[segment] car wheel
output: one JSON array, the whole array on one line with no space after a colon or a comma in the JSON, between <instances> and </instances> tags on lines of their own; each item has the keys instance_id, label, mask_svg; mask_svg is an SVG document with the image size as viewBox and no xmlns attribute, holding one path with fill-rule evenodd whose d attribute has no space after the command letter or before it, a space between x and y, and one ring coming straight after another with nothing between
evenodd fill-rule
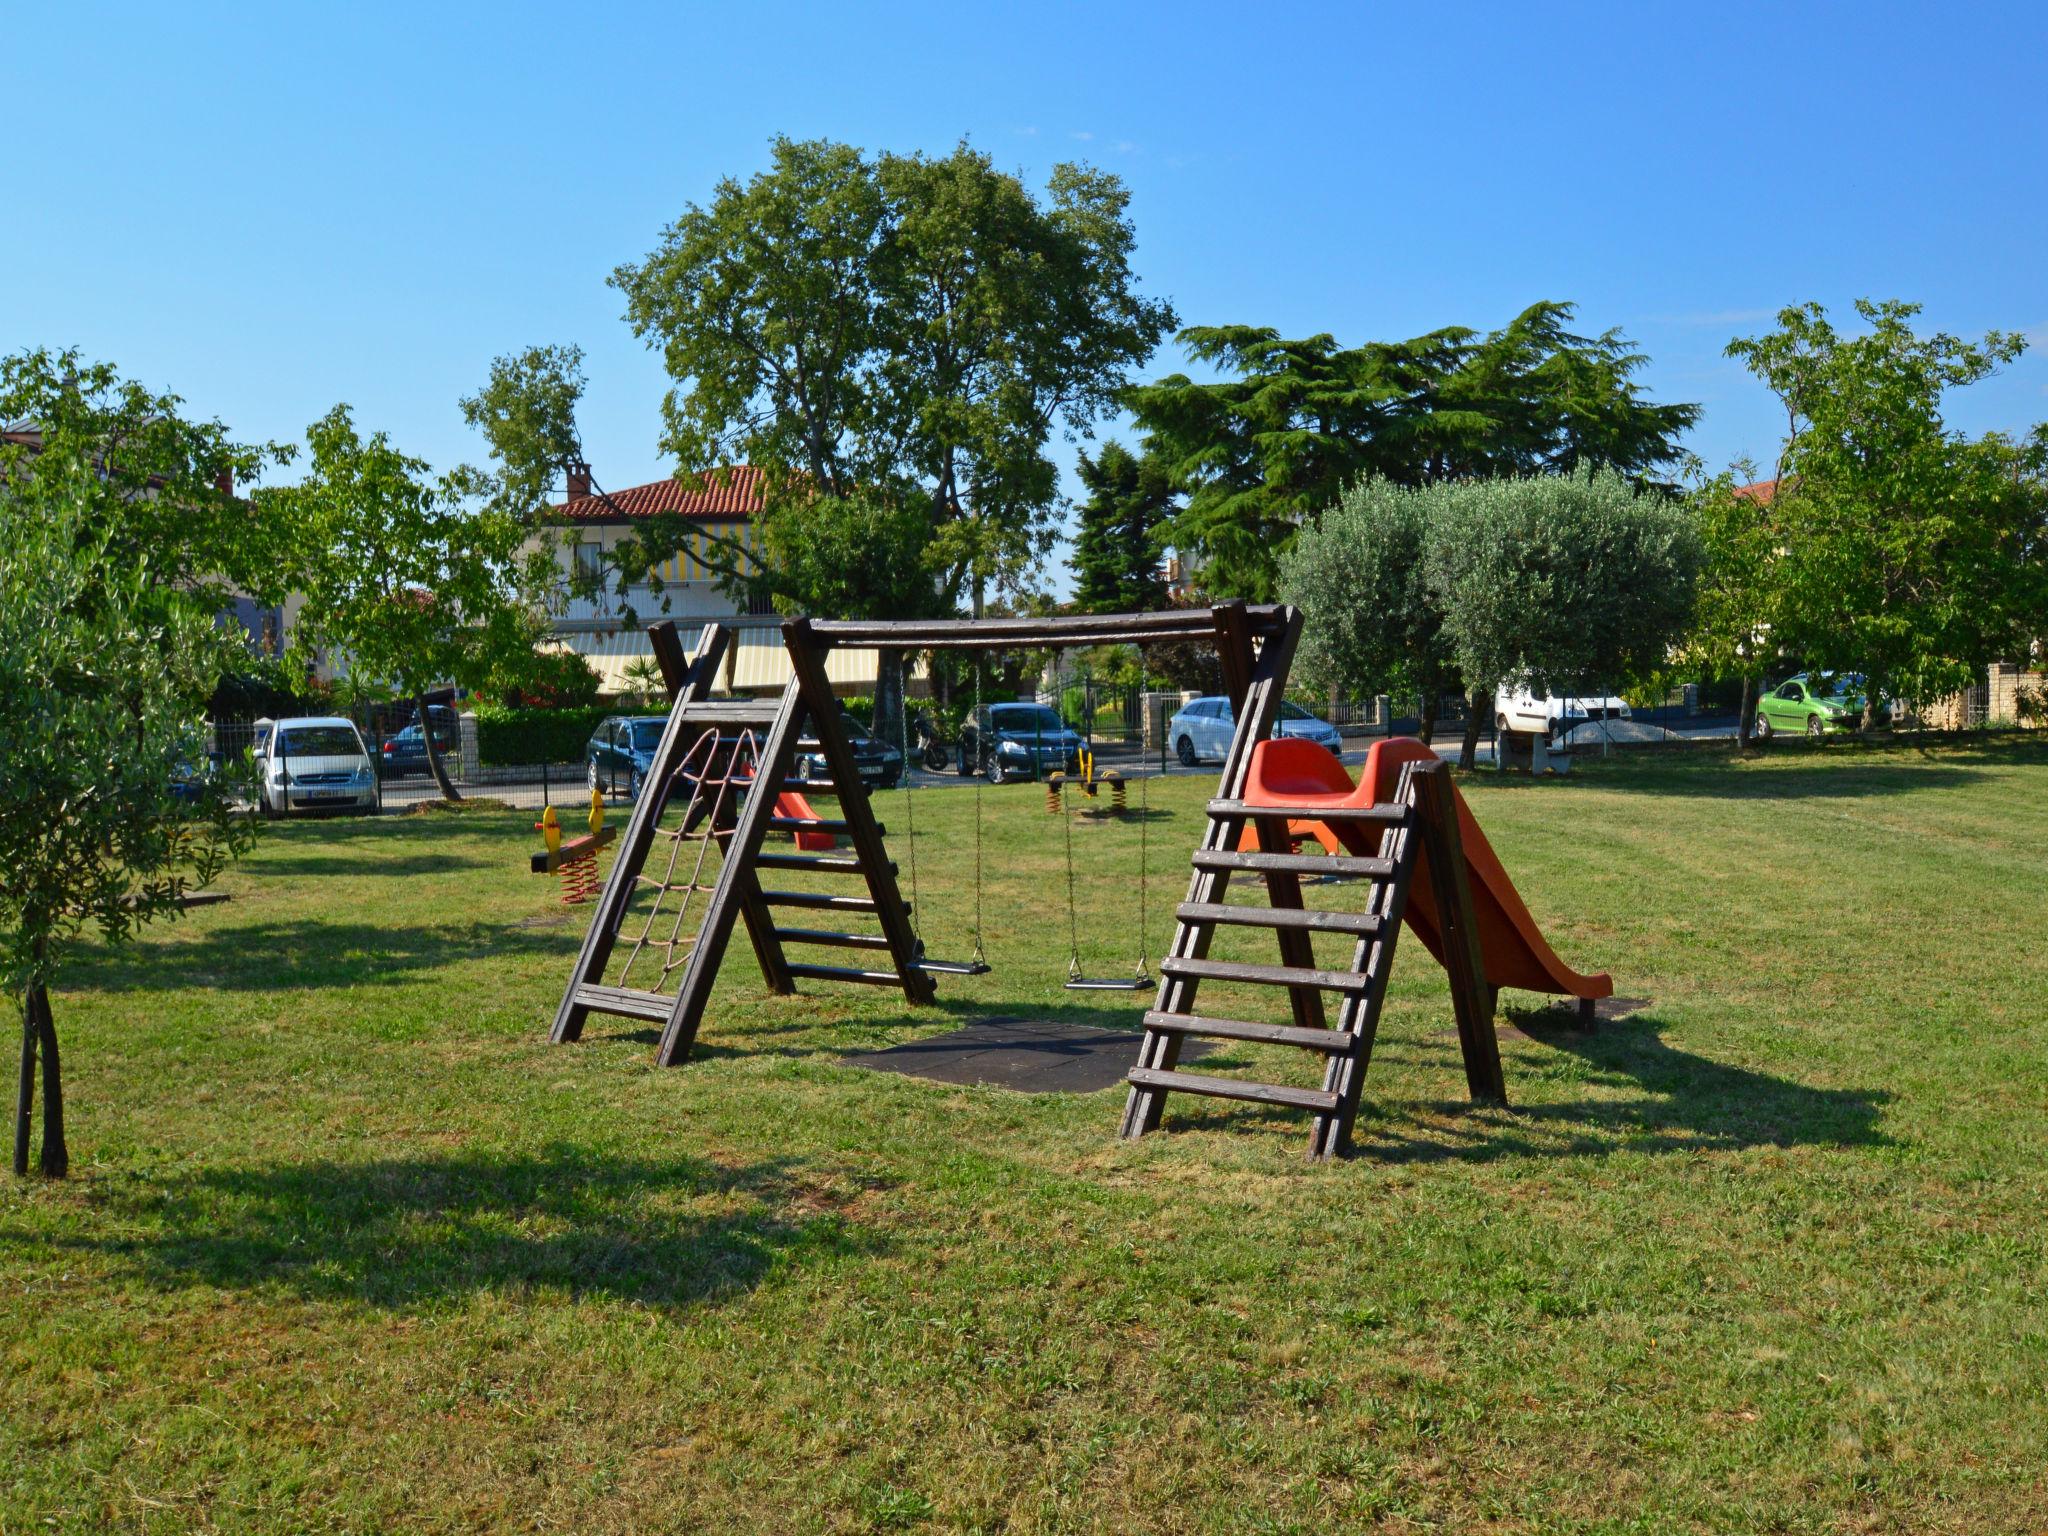
<instances>
[{"instance_id":1,"label":"car wheel","mask_svg":"<svg viewBox=\"0 0 2048 1536\"><path fill-rule=\"evenodd\" d=\"M1511 733L1512 729L1505 714L1497 714L1495 724L1496 734L1504 736Z\"/></svg>"},{"instance_id":2,"label":"car wheel","mask_svg":"<svg viewBox=\"0 0 2048 1536\"><path fill-rule=\"evenodd\" d=\"M998 786L1006 784L1010 778L1010 771L999 755L991 761L988 770L988 778L991 783Z\"/></svg>"},{"instance_id":3,"label":"car wheel","mask_svg":"<svg viewBox=\"0 0 2048 1536\"><path fill-rule=\"evenodd\" d=\"M880 781L880 787L885 790L895 790L901 785L902 775L899 770L896 774L884 775Z\"/></svg>"},{"instance_id":4,"label":"car wheel","mask_svg":"<svg viewBox=\"0 0 2048 1536\"><path fill-rule=\"evenodd\" d=\"M601 788L601 778L597 764L594 759L589 759L587 765L587 772L586 779L588 789L594 792Z\"/></svg>"},{"instance_id":5,"label":"car wheel","mask_svg":"<svg viewBox=\"0 0 2048 1536\"><path fill-rule=\"evenodd\" d=\"M1176 743L1176 758L1182 767L1194 767L1197 763L1197 754L1190 735L1182 735Z\"/></svg>"},{"instance_id":6,"label":"car wheel","mask_svg":"<svg viewBox=\"0 0 2048 1536\"><path fill-rule=\"evenodd\" d=\"M1825 728L1823 721L1819 716L1813 716L1808 719L1806 730L1806 734L1810 739L1819 740L1824 736Z\"/></svg>"},{"instance_id":7,"label":"car wheel","mask_svg":"<svg viewBox=\"0 0 2048 1536\"><path fill-rule=\"evenodd\" d=\"M629 773L628 786L628 799L636 802L641 795L645 780L642 772L636 767Z\"/></svg>"},{"instance_id":8,"label":"car wheel","mask_svg":"<svg viewBox=\"0 0 2048 1536\"><path fill-rule=\"evenodd\" d=\"M1768 742L1773 737L1773 728L1767 716L1759 712L1754 722L1752 735L1758 740Z\"/></svg>"},{"instance_id":9,"label":"car wheel","mask_svg":"<svg viewBox=\"0 0 2048 1536\"><path fill-rule=\"evenodd\" d=\"M958 746L956 769L959 775L964 777L973 776L976 771L974 759L978 754L975 748L976 744L971 741L963 739Z\"/></svg>"}]
</instances>

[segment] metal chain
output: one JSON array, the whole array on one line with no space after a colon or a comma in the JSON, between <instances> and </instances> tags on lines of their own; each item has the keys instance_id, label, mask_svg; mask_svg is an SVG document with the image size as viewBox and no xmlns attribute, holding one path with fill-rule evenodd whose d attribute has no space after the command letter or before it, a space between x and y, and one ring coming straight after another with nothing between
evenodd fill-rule
<instances>
[{"instance_id":1,"label":"metal chain","mask_svg":"<svg viewBox=\"0 0 2048 1536\"><path fill-rule=\"evenodd\" d=\"M970 769L974 779L973 806L975 828L974 895L974 943L970 963L979 966L987 965L983 944L983 823L982 776L978 760ZM982 712L982 657L976 655L974 719L979 722ZM966 751L965 731L962 730L956 748L964 755ZM976 758L980 755L980 739L976 739Z\"/></svg>"},{"instance_id":2,"label":"metal chain","mask_svg":"<svg viewBox=\"0 0 2048 1536\"><path fill-rule=\"evenodd\" d=\"M911 894L910 926L920 954L923 946L919 915L922 909L918 886L917 861L917 837L914 818L914 783L909 745L909 725L906 687L899 683L900 723L899 746L902 756L902 779L905 797L905 814Z\"/></svg>"}]
</instances>

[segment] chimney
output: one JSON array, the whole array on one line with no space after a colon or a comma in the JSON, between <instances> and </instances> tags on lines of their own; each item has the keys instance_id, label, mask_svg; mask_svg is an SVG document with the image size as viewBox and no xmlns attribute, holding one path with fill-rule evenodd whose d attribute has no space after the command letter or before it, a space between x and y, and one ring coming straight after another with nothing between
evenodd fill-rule
<instances>
[{"instance_id":1,"label":"chimney","mask_svg":"<svg viewBox=\"0 0 2048 1536\"><path fill-rule=\"evenodd\" d=\"M222 496L234 496L234 475L231 467L223 467L217 473L215 479L216 488Z\"/></svg>"},{"instance_id":2,"label":"chimney","mask_svg":"<svg viewBox=\"0 0 2048 1536\"><path fill-rule=\"evenodd\" d=\"M569 461L566 471L566 482L567 498L571 501L589 496L591 492L591 472L588 463L579 459Z\"/></svg>"}]
</instances>

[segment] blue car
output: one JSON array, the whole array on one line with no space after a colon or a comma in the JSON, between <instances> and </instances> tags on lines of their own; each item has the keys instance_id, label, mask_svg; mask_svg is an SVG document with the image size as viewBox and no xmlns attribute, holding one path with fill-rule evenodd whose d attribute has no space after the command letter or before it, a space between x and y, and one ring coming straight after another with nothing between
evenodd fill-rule
<instances>
[{"instance_id":1,"label":"blue car","mask_svg":"<svg viewBox=\"0 0 2048 1536\"><path fill-rule=\"evenodd\" d=\"M648 773L667 722L665 716L611 717L600 724L586 746L587 780L590 788L623 795L636 800Z\"/></svg>"},{"instance_id":2,"label":"blue car","mask_svg":"<svg viewBox=\"0 0 2048 1536\"><path fill-rule=\"evenodd\" d=\"M1228 696L1206 696L1186 703L1168 722L1167 738L1180 764L1191 767L1202 761L1222 761L1235 734L1234 710ZM1298 705L1283 700L1273 735L1311 740L1334 754L1341 752L1342 739L1335 727Z\"/></svg>"}]
</instances>

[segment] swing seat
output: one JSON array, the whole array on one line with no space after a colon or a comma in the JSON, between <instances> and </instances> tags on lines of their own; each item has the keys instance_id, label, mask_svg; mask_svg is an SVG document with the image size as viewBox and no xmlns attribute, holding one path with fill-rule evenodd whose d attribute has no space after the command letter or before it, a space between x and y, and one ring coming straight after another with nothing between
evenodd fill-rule
<instances>
[{"instance_id":1,"label":"swing seat","mask_svg":"<svg viewBox=\"0 0 2048 1536\"><path fill-rule=\"evenodd\" d=\"M986 961L949 962L920 958L913 962L917 968L933 974L968 976L990 974L994 968Z\"/></svg>"},{"instance_id":2,"label":"swing seat","mask_svg":"<svg viewBox=\"0 0 2048 1536\"><path fill-rule=\"evenodd\" d=\"M1095 978L1073 977L1064 982L1064 990L1091 991L1140 991L1154 984L1147 978Z\"/></svg>"}]
</instances>

